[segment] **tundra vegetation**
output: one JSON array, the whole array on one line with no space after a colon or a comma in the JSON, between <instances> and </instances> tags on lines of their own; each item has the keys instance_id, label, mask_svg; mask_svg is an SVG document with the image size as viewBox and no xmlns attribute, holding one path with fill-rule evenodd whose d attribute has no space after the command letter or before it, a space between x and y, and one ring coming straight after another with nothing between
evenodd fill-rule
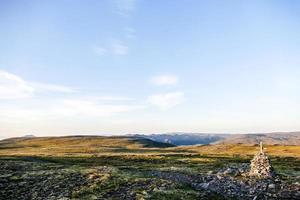
<instances>
[{"instance_id":1,"label":"tundra vegetation","mask_svg":"<svg viewBox=\"0 0 300 200\"><path fill-rule=\"evenodd\" d=\"M109 137L87 136L71 136L65 137L13 138L0 141L0 199L186 199L251 199L255 198L259 199L267 196L271 199L284 198L296 199L299 194L300 170L300 146L266 145L265 150L281 183L256 180L262 185L258 186L233 170L237 169L246 168L259 149L259 145L231 144L224 144L189 146L176 146L139 137ZM283 186L287 191L279 193ZM293 192L292 196L288 196L289 192ZM218 188L220 184L223 188Z\"/></svg>"}]
</instances>

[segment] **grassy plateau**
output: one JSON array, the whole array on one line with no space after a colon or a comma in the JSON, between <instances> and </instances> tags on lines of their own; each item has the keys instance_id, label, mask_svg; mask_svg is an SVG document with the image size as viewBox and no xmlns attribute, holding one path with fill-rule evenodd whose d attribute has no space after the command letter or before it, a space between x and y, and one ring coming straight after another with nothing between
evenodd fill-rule
<instances>
[{"instance_id":1,"label":"grassy plateau","mask_svg":"<svg viewBox=\"0 0 300 200\"><path fill-rule=\"evenodd\" d=\"M172 145L153 141L149 139L130 137L70 136L63 137L14 138L0 141L0 199L186 199L224 199L222 194L202 191L191 186L191 179L226 167L243 163L249 164L254 155L259 149L257 145L227 144L188 146L176 147ZM265 150L269 156L275 170L283 180L294 183L300 181L300 146L292 146L266 145Z\"/></svg>"}]
</instances>

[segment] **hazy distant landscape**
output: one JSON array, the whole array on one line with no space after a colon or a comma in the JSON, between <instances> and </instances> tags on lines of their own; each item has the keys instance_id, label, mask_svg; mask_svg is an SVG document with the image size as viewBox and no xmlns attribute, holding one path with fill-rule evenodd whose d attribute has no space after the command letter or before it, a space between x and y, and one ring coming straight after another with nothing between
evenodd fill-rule
<instances>
[{"instance_id":1,"label":"hazy distant landscape","mask_svg":"<svg viewBox=\"0 0 300 200\"><path fill-rule=\"evenodd\" d=\"M220 143L231 144L248 144L250 145L257 144L261 141L266 144L279 145L300 145L300 132L283 132L279 133L271 133L249 134L221 134L223 133L215 134L191 133L169 133L163 134L141 135L133 135L133 136L149 138L155 141L163 142L172 144L177 145L185 145L208 144L216 144Z\"/></svg>"}]
</instances>

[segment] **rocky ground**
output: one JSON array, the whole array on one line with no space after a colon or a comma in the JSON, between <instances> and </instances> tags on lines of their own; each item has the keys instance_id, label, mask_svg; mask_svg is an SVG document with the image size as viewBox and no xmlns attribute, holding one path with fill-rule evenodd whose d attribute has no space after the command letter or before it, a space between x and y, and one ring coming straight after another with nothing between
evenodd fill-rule
<instances>
[{"instance_id":1,"label":"rocky ground","mask_svg":"<svg viewBox=\"0 0 300 200\"><path fill-rule=\"evenodd\" d=\"M67 171L60 167L55 165L45 167L43 163L19 162L9 161L5 161L0 163L0 199L35 199L39 200L46 199L59 199L65 197L70 197L73 190L75 190L82 186L87 184L86 180L80 173L76 172Z\"/></svg>"},{"instance_id":2,"label":"rocky ground","mask_svg":"<svg viewBox=\"0 0 300 200\"><path fill-rule=\"evenodd\" d=\"M300 185L298 182L294 183L290 183L282 181L278 176L273 179L258 179L245 176L243 175L249 170L247 165L242 165L233 167L225 168L217 172L210 172L206 175L187 175L181 174L174 172L152 172L153 176L157 176L165 179L184 182L191 185L194 189L203 191L208 192L212 192L217 194L221 194L226 199L296 199L300 199Z\"/></svg>"},{"instance_id":3,"label":"rocky ground","mask_svg":"<svg viewBox=\"0 0 300 200\"><path fill-rule=\"evenodd\" d=\"M120 168L112 166L97 166L68 165L52 162L46 162L34 160L0 160L0 199L10 200L27 199L59 199L63 200L72 199L177 199L279 199L300 199L300 183L283 180L279 177L272 179L263 179L261 180L248 177L243 175L249 170L249 164L237 164L206 173L188 173L180 171L175 168L163 169L144 169Z\"/></svg>"}]
</instances>

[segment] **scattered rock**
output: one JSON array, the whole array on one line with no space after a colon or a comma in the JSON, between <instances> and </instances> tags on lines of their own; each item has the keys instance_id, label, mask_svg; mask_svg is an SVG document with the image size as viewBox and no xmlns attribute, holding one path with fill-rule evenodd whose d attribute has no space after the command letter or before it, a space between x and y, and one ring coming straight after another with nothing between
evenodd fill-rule
<instances>
[{"instance_id":1,"label":"scattered rock","mask_svg":"<svg viewBox=\"0 0 300 200\"><path fill-rule=\"evenodd\" d=\"M213 171L209 171L208 170L207 175L212 175L213 173Z\"/></svg>"},{"instance_id":2,"label":"scattered rock","mask_svg":"<svg viewBox=\"0 0 300 200\"><path fill-rule=\"evenodd\" d=\"M162 179L178 181L188 184L193 188L200 191L203 193L212 192L216 194L222 195L226 199L240 199L244 200L249 199L291 199L299 199L300 195L300 186L296 184L292 184L283 181L277 182L273 179L257 179L253 177L237 177L229 175L223 175L226 170L228 174L238 169L238 166L235 166L230 168L234 170L228 170L228 167L224 169L221 169L218 173L209 175L206 174L202 175L189 175L173 172L162 172L152 171L151 174L158 177ZM248 164L242 164L241 167L244 168Z\"/></svg>"},{"instance_id":3,"label":"scattered rock","mask_svg":"<svg viewBox=\"0 0 300 200\"><path fill-rule=\"evenodd\" d=\"M203 189L208 189L209 187L209 183L202 183L198 185L200 186L199 187Z\"/></svg>"},{"instance_id":4,"label":"scattered rock","mask_svg":"<svg viewBox=\"0 0 300 200\"><path fill-rule=\"evenodd\" d=\"M269 184L268 187L270 189L275 189L276 185L272 183L273 184Z\"/></svg>"}]
</instances>

